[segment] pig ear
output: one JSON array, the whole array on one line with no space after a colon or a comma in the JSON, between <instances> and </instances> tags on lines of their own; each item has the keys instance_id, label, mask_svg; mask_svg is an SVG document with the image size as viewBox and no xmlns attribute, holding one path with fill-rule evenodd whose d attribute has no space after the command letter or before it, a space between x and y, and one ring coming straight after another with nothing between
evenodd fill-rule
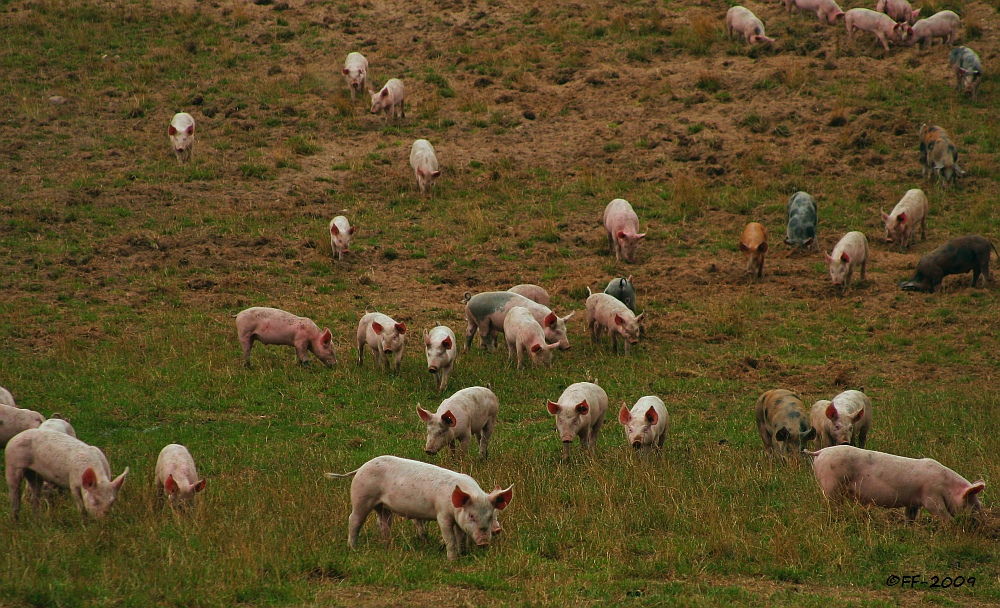
<instances>
[{"instance_id":1,"label":"pig ear","mask_svg":"<svg viewBox=\"0 0 1000 608\"><path fill-rule=\"evenodd\" d=\"M863 417L865 413L865 408L863 407L854 415L853 420L855 422L859 422Z\"/></svg>"},{"instance_id":2,"label":"pig ear","mask_svg":"<svg viewBox=\"0 0 1000 608\"><path fill-rule=\"evenodd\" d=\"M456 509L464 507L471 499L471 496L463 491L461 489L457 484L453 490L452 497L452 501L453 505Z\"/></svg>"},{"instance_id":3,"label":"pig ear","mask_svg":"<svg viewBox=\"0 0 1000 608\"><path fill-rule=\"evenodd\" d=\"M380 323L372 321L371 327L377 334L381 334L383 330L383 326Z\"/></svg>"},{"instance_id":4,"label":"pig ear","mask_svg":"<svg viewBox=\"0 0 1000 608\"><path fill-rule=\"evenodd\" d=\"M195 483L194 489L196 493L198 493L204 490L206 486L207 482L207 480L203 478L196 485Z\"/></svg>"},{"instance_id":5,"label":"pig ear","mask_svg":"<svg viewBox=\"0 0 1000 608\"><path fill-rule=\"evenodd\" d=\"M842 254L840 257L841 262L850 263L850 257L848 253L846 252L842 252Z\"/></svg>"},{"instance_id":6,"label":"pig ear","mask_svg":"<svg viewBox=\"0 0 1000 608\"><path fill-rule=\"evenodd\" d=\"M172 495L178 492L179 488L178 484L174 479L172 474L168 476L168 477L164 483L164 489L167 494Z\"/></svg>"},{"instance_id":7,"label":"pig ear","mask_svg":"<svg viewBox=\"0 0 1000 608\"><path fill-rule=\"evenodd\" d=\"M345 68L342 69L342 73L345 75L348 75L349 73L349 69L345 67Z\"/></svg>"},{"instance_id":8,"label":"pig ear","mask_svg":"<svg viewBox=\"0 0 1000 608\"><path fill-rule=\"evenodd\" d=\"M84 472L82 476L82 484L84 489L89 490L93 488L97 481L97 477L96 473L92 467L88 467Z\"/></svg>"},{"instance_id":9,"label":"pig ear","mask_svg":"<svg viewBox=\"0 0 1000 608\"><path fill-rule=\"evenodd\" d=\"M808 441L812 440L816 437L817 431L814 427L810 427L810 430L804 435L803 439L804 441Z\"/></svg>"},{"instance_id":10,"label":"pig ear","mask_svg":"<svg viewBox=\"0 0 1000 608\"><path fill-rule=\"evenodd\" d=\"M331 227L331 233L335 235L339 235L340 233L338 226L336 224L332 224Z\"/></svg>"},{"instance_id":11,"label":"pig ear","mask_svg":"<svg viewBox=\"0 0 1000 608\"><path fill-rule=\"evenodd\" d=\"M380 94L381 97L387 97L388 95L388 91L387 89L383 89Z\"/></svg>"},{"instance_id":12,"label":"pig ear","mask_svg":"<svg viewBox=\"0 0 1000 608\"><path fill-rule=\"evenodd\" d=\"M562 321L565 322L569 320L575 313L577 311L573 311L563 318L562 316Z\"/></svg>"},{"instance_id":13,"label":"pig ear","mask_svg":"<svg viewBox=\"0 0 1000 608\"><path fill-rule=\"evenodd\" d=\"M650 406L645 415L646 420L652 425L656 425L658 421L658 414L653 406Z\"/></svg>"},{"instance_id":14,"label":"pig ear","mask_svg":"<svg viewBox=\"0 0 1000 608\"><path fill-rule=\"evenodd\" d=\"M616 313L614 317L615 324L618 325L623 325L625 321L624 320L621 316L620 314Z\"/></svg>"},{"instance_id":15,"label":"pig ear","mask_svg":"<svg viewBox=\"0 0 1000 608\"><path fill-rule=\"evenodd\" d=\"M449 410L444 413L441 418L446 425L450 427L454 427L457 425L457 421L453 413Z\"/></svg>"},{"instance_id":16,"label":"pig ear","mask_svg":"<svg viewBox=\"0 0 1000 608\"><path fill-rule=\"evenodd\" d=\"M444 350L449 350L453 347L453 343L450 336L447 336L442 342L442 346L446 349Z\"/></svg>"},{"instance_id":17,"label":"pig ear","mask_svg":"<svg viewBox=\"0 0 1000 608\"><path fill-rule=\"evenodd\" d=\"M644 238L646 235L646 233L642 233L635 235L635 237L636 240Z\"/></svg>"},{"instance_id":18,"label":"pig ear","mask_svg":"<svg viewBox=\"0 0 1000 608\"><path fill-rule=\"evenodd\" d=\"M505 490L500 491L500 493L491 497L491 501L497 510L503 510L512 502L513 484ZM494 492L500 490L499 486Z\"/></svg>"},{"instance_id":19,"label":"pig ear","mask_svg":"<svg viewBox=\"0 0 1000 608\"><path fill-rule=\"evenodd\" d=\"M762 253L766 253L768 249L768 245L766 242L762 243L758 246L758 252Z\"/></svg>"},{"instance_id":20,"label":"pig ear","mask_svg":"<svg viewBox=\"0 0 1000 608\"><path fill-rule=\"evenodd\" d=\"M880 213L882 221L885 222L891 217L883 211L885 210L880 210Z\"/></svg>"},{"instance_id":21,"label":"pig ear","mask_svg":"<svg viewBox=\"0 0 1000 608\"><path fill-rule=\"evenodd\" d=\"M550 312L544 319L544 326L549 327L557 324L558 318L554 312Z\"/></svg>"},{"instance_id":22,"label":"pig ear","mask_svg":"<svg viewBox=\"0 0 1000 608\"><path fill-rule=\"evenodd\" d=\"M396 331L400 334L405 334L406 330L406 327L404 323L397 323L395 326Z\"/></svg>"},{"instance_id":23,"label":"pig ear","mask_svg":"<svg viewBox=\"0 0 1000 608\"><path fill-rule=\"evenodd\" d=\"M172 125L170 125L168 129L168 135L175 135L177 132L176 128Z\"/></svg>"},{"instance_id":24,"label":"pig ear","mask_svg":"<svg viewBox=\"0 0 1000 608\"><path fill-rule=\"evenodd\" d=\"M966 501L976 496L985 489L985 482L981 480L972 484L967 488L963 494L963 500Z\"/></svg>"},{"instance_id":25,"label":"pig ear","mask_svg":"<svg viewBox=\"0 0 1000 608\"><path fill-rule=\"evenodd\" d=\"M636 316L635 318L637 322L643 320L645 313L646 312L643 312Z\"/></svg>"},{"instance_id":26,"label":"pig ear","mask_svg":"<svg viewBox=\"0 0 1000 608\"><path fill-rule=\"evenodd\" d=\"M575 410L578 414L583 415L587 415L590 409L589 405L586 400L585 400L576 405Z\"/></svg>"},{"instance_id":27,"label":"pig ear","mask_svg":"<svg viewBox=\"0 0 1000 608\"><path fill-rule=\"evenodd\" d=\"M616 235L617 238L622 239L626 237L626 233L623 230L619 230Z\"/></svg>"},{"instance_id":28,"label":"pig ear","mask_svg":"<svg viewBox=\"0 0 1000 608\"><path fill-rule=\"evenodd\" d=\"M432 177L436 178L440 176L441 172L439 171L433 171L431 174Z\"/></svg>"},{"instance_id":29,"label":"pig ear","mask_svg":"<svg viewBox=\"0 0 1000 608\"><path fill-rule=\"evenodd\" d=\"M425 343L427 347L431 346L431 343L428 332L426 329L423 332L423 336Z\"/></svg>"},{"instance_id":30,"label":"pig ear","mask_svg":"<svg viewBox=\"0 0 1000 608\"><path fill-rule=\"evenodd\" d=\"M824 257L826 262L828 262L828 263L833 261L833 259L828 253L824 252Z\"/></svg>"},{"instance_id":31,"label":"pig ear","mask_svg":"<svg viewBox=\"0 0 1000 608\"><path fill-rule=\"evenodd\" d=\"M619 413L619 422L624 425L626 425L630 422L631 418L631 414L624 401Z\"/></svg>"},{"instance_id":32,"label":"pig ear","mask_svg":"<svg viewBox=\"0 0 1000 608\"><path fill-rule=\"evenodd\" d=\"M329 344L332 340L332 334L329 328L325 328L325 330L321 337L321 342L324 344Z\"/></svg>"},{"instance_id":33,"label":"pig ear","mask_svg":"<svg viewBox=\"0 0 1000 608\"><path fill-rule=\"evenodd\" d=\"M537 343L536 343L529 348L532 353L536 353L542 350L542 345Z\"/></svg>"},{"instance_id":34,"label":"pig ear","mask_svg":"<svg viewBox=\"0 0 1000 608\"><path fill-rule=\"evenodd\" d=\"M781 427L775 434L775 439L782 442L786 441L789 435L788 431L785 427Z\"/></svg>"},{"instance_id":35,"label":"pig ear","mask_svg":"<svg viewBox=\"0 0 1000 608\"><path fill-rule=\"evenodd\" d=\"M897 218L897 223L905 223L906 221L906 215L905 213L901 213Z\"/></svg>"},{"instance_id":36,"label":"pig ear","mask_svg":"<svg viewBox=\"0 0 1000 608\"><path fill-rule=\"evenodd\" d=\"M558 403L548 400L546 406L548 412L552 415L556 415L559 411L560 407Z\"/></svg>"},{"instance_id":37,"label":"pig ear","mask_svg":"<svg viewBox=\"0 0 1000 608\"><path fill-rule=\"evenodd\" d=\"M740 251L745 252L743 253L748 252L749 248L745 243L741 242L740 241L739 246Z\"/></svg>"},{"instance_id":38,"label":"pig ear","mask_svg":"<svg viewBox=\"0 0 1000 608\"><path fill-rule=\"evenodd\" d=\"M831 420L835 421L838 417L838 412L833 403L831 402L827 407L825 413L826 417Z\"/></svg>"},{"instance_id":39,"label":"pig ear","mask_svg":"<svg viewBox=\"0 0 1000 608\"><path fill-rule=\"evenodd\" d=\"M111 485L116 494L120 490L123 484L126 477L130 473L130 468L126 467L125 471L114 480Z\"/></svg>"},{"instance_id":40,"label":"pig ear","mask_svg":"<svg viewBox=\"0 0 1000 608\"><path fill-rule=\"evenodd\" d=\"M630 276L626 279L626 282L631 283L632 279L632 275L628 275Z\"/></svg>"},{"instance_id":41,"label":"pig ear","mask_svg":"<svg viewBox=\"0 0 1000 608\"><path fill-rule=\"evenodd\" d=\"M351 226L348 230L348 234L351 235L353 235L354 234L356 230L355 227Z\"/></svg>"},{"instance_id":42,"label":"pig ear","mask_svg":"<svg viewBox=\"0 0 1000 608\"><path fill-rule=\"evenodd\" d=\"M429 411L425 410L418 404L417 407L417 413L419 417L422 421L426 423L432 418L432 414Z\"/></svg>"},{"instance_id":43,"label":"pig ear","mask_svg":"<svg viewBox=\"0 0 1000 608\"><path fill-rule=\"evenodd\" d=\"M190 125L187 130L187 134L190 135L194 134L195 127L194 125Z\"/></svg>"}]
</instances>

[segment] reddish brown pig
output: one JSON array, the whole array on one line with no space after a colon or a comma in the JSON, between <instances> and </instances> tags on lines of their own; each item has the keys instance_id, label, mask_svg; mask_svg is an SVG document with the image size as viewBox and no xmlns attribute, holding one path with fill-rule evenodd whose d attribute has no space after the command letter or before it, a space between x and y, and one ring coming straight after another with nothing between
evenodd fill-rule
<instances>
[{"instance_id":1,"label":"reddish brown pig","mask_svg":"<svg viewBox=\"0 0 1000 608\"><path fill-rule=\"evenodd\" d=\"M766 228L761 224L756 222L751 222L746 225L740 239L739 248L745 255L747 259L747 266L746 273L759 279L762 275L766 253L768 249L767 234Z\"/></svg>"}]
</instances>

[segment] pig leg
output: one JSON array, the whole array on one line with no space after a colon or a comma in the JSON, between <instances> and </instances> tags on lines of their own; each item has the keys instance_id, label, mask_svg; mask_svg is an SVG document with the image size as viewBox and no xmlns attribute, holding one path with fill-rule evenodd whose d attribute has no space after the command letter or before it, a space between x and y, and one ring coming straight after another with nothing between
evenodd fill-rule
<instances>
[{"instance_id":1,"label":"pig leg","mask_svg":"<svg viewBox=\"0 0 1000 608\"><path fill-rule=\"evenodd\" d=\"M941 495L934 495L924 500L923 507L929 511L932 514L945 522L951 522L954 518L954 514L950 512L945 501Z\"/></svg>"},{"instance_id":2,"label":"pig leg","mask_svg":"<svg viewBox=\"0 0 1000 608\"><path fill-rule=\"evenodd\" d=\"M360 505L353 507L349 520L349 535L348 542L351 549L356 549L360 530L371 510L370 505L363 505L367 508L362 509Z\"/></svg>"},{"instance_id":3,"label":"pig leg","mask_svg":"<svg viewBox=\"0 0 1000 608\"><path fill-rule=\"evenodd\" d=\"M437 373L438 381L438 389L440 393L446 390L448 381L449 371L448 369L442 369Z\"/></svg>"},{"instance_id":4,"label":"pig leg","mask_svg":"<svg viewBox=\"0 0 1000 608\"><path fill-rule=\"evenodd\" d=\"M395 367L395 372L398 374L400 370L402 355L403 357L403 349L401 348L395 355L394 365Z\"/></svg>"},{"instance_id":5,"label":"pig leg","mask_svg":"<svg viewBox=\"0 0 1000 608\"><path fill-rule=\"evenodd\" d=\"M363 357L364 351L366 344L366 339L360 331L357 338L358 354L358 364L359 366L363 365Z\"/></svg>"},{"instance_id":6,"label":"pig leg","mask_svg":"<svg viewBox=\"0 0 1000 608\"><path fill-rule=\"evenodd\" d=\"M465 351L468 352L471 348L474 337L478 329L478 325L474 317L469 312L467 308L466 310L467 328L465 338Z\"/></svg>"},{"instance_id":7,"label":"pig leg","mask_svg":"<svg viewBox=\"0 0 1000 608\"><path fill-rule=\"evenodd\" d=\"M39 500L42 494L43 479L33 471L29 469L25 471L29 494L29 500L33 511L37 512L39 508ZM79 505L83 514L83 503L81 499Z\"/></svg>"},{"instance_id":8,"label":"pig leg","mask_svg":"<svg viewBox=\"0 0 1000 608\"><path fill-rule=\"evenodd\" d=\"M886 53L888 53L889 47L885 35L880 31L876 33L878 39L882 44Z\"/></svg>"},{"instance_id":9,"label":"pig leg","mask_svg":"<svg viewBox=\"0 0 1000 608\"><path fill-rule=\"evenodd\" d=\"M910 506L905 508L905 516L907 520L911 522L916 520L919 512L920 506Z\"/></svg>"},{"instance_id":10,"label":"pig leg","mask_svg":"<svg viewBox=\"0 0 1000 608\"><path fill-rule=\"evenodd\" d=\"M563 442L563 445L564 459L568 461L570 457L571 442Z\"/></svg>"},{"instance_id":11,"label":"pig leg","mask_svg":"<svg viewBox=\"0 0 1000 608\"><path fill-rule=\"evenodd\" d=\"M926 240L926 215L925 217L921 219L921 236L922 240Z\"/></svg>"},{"instance_id":12,"label":"pig leg","mask_svg":"<svg viewBox=\"0 0 1000 608\"><path fill-rule=\"evenodd\" d=\"M630 357L630 343L628 339L623 338L624 356L628 357L629 355Z\"/></svg>"},{"instance_id":13,"label":"pig leg","mask_svg":"<svg viewBox=\"0 0 1000 608\"><path fill-rule=\"evenodd\" d=\"M759 435L761 436L766 452L771 453L773 452L772 436L763 423L758 426Z\"/></svg>"},{"instance_id":14,"label":"pig leg","mask_svg":"<svg viewBox=\"0 0 1000 608\"><path fill-rule=\"evenodd\" d=\"M603 425L603 418L598 420L591 429L589 436L589 441L591 450L595 450L596 446L597 437Z\"/></svg>"},{"instance_id":15,"label":"pig leg","mask_svg":"<svg viewBox=\"0 0 1000 608\"><path fill-rule=\"evenodd\" d=\"M508 350L508 363L512 362L515 357L515 353L518 349L515 341L511 340L509 337L505 335L505 340Z\"/></svg>"},{"instance_id":16,"label":"pig leg","mask_svg":"<svg viewBox=\"0 0 1000 608\"><path fill-rule=\"evenodd\" d=\"M305 338L295 339L294 345L299 363L304 366L308 366L309 362L308 355L310 345L308 339Z\"/></svg>"},{"instance_id":17,"label":"pig leg","mask_svg":"<svg viewBox=\"0 0 1000 608\"><path fill-rule=\"evenodd\" d=\"M488 444L496 421L490 420L483 428L479 436L479 446L480 456L483 460L488 458Z\"/></svg>"},{"instance_id":18,"label":"pig leg","mask_svg":"<svg viewBox=\"0 0 1000 608\"><path fill-rule=\"evenodd\" d=\"M241 332L240 337L240 342L243 350L244 360L244 365L246 368L250 368L250 355L255 335L251 332Z\"/></svg>"},{"instance_id":19,"label":"pig leg","mask_svg":"<svg viewBox=\"0 0 1000 608\"><path fill-rule=\"evenodd\" d=\"M469 449L471 442L471 435L466 435L459 441L460 449L463 454L468 454Z\"/></svg>"},{"instance_id":20,"label":"pig leg","mask_svg":"<svg viewBox=\"0 0 1000 608\"><path fill-rule=\"evenodd\" d=\"M979 265L973 266L973 274L971 286L976 287L978 283L981 272L981 269ZM984 285L985 287L985 280Z\"/></svg>"},{"instance_id":21,"label":"pig leg","mask_svg":"<svg viewBox=\"0 0 1000 608\"><path fill-rule=\"evenodd\" d=\"M447 556L449 560L456 560L460 553L459 540L456 534L458 528L453 520L442 513L438 515L437 520L439 524L444 542L446 543Z\"/></svg>"},{"instance_id":22,"label":"pig leg","mask_svg":"<svg viewBox=\"0 0 1000 608\"><path fill-rule=\"evenodd\" d=\"M424 520L415 519L413 520L415 529L417 533L418 538L422 540L427 540L427 534L426 525Z\"/></svg>"},{"instance_id":23,"label":"pig leg","mask_svg":"<svg viewBox=\"0 0 1000 608\"><path fill-rule=\"evenodd\" d=\"M665 442L666 433L664 432L662 433L661 433L657 441L657 447L662 448Z\"/></svg>"},{"instance_id":24,"label":"pig leg","mask_svg":"<svg viewBox=\"0 0 1000 608\"><path fill-rule=\"evenodd\" d=\"M8 486L12 511L12 518L16 521L19 515L21 498L21 487L24 474L24 469L8 466L6 473L7 484Z\"/></svg>"},{"instance_id":25,"label":"pig leg","mask_svg":"<svg viewBox=\"0 0 1000 608\"><path fill-rule=\"evenodd\" d=\"M762 277L762 274L764 266L764 259L761 259L760 262L759 266L758 266L756 275L758 279Z\"/></svg>"},{"instance_id":26,"label":"pig leg","mask_svg":"<svg viewBox=\"0 0 1000 608\"><path fill-rule=\"evenodd\" d=\"M866 281L866 274L867 258L862 262L860 272L860 280L862 281ZM904 236L905 238L905 233Z\"/></svg>"},{"instance_id":27,"label":"pig leg","mask_svg":"<svg viewBox=\"0 0 1000 608\"><path fill-rule=\"evenodd\" d=\"M492 351L492 346L495 346L496 334L492 332L490 319L486 317L479 323L478 330L481 340L483 348L488 351Z\"/></svg>"},{"instance_id":28,"label":"pig leg","mask_svg":"<svg viewBox=\"0 0 1000 608\"><path fill-rule=\"evenodd\" d=\"M393 512L381 505L375 507L375 510L378 516L380 531L383 541L387 546L391 541L391 529Z\"/></svg>"}]
</instances>

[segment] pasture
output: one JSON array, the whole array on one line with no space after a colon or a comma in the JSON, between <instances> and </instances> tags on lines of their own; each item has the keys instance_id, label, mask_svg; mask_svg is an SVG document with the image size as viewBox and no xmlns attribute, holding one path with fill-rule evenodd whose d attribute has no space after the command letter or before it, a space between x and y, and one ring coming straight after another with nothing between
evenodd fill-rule
<instances>
[{"instance_id":1,"label":"pasture","mask_svg":"<svg viewBox=\"0 0 1000 608\"><path fill-rule=\"evenodd\" d=\"M977 50L987 72L976 103L955 91L945 46L880 49L868 33L854 36L773 3L749 3L776 44L754 48L724 37L725 2L714 0L527 2L519 0L180 0L0 0L0 381L23 407L70 418L80 438L105 450L114 474L132 467L118 501L103 521L82 519L66 494L11 523L6 489L0 491L0 606L550 605L821 606L993 605L1000 602L997 499L1000 488L1000 307L996 282L971 289L968 275L948 277L935 295L901 292L920 257L951 237L974 233L1000 241L997 3L917 0L926 13L952 8L963 17L961 42ZM827 505L807 463L768 459L754 424L753 403L764 390L787 387L811 403L862 386L874 403L869 449L937 460L971 480L985 479L984 514L943 524L925 512L911 525L899 510ZM488 382L501 404L488 460L426 455L416 404L433 409L441 402L425 363L420 333L439 321L464 335L463 296L525 282L546 287L557 315L569 314L571 350L555 353L552 368L513 369L503 352L462 352L447 392ZM421 541L409 522L396 520L391 548L383 546L371 516L355 552L348 549L349 482L323 479L323 472L348 472L381 453L423 460L469 473L486 489L514 483L513 503L501 515L504 532L490 547L448 562L435 524ZM232 315L249 306L273 306L311 318L334 333L338 365L299 367L290 348L256 345L251 369L244 370ZM817 197L822 251L850 230L864 231L872 249L867 279L843 297L832 287L822 254L784 246L785 201L799 189ZM588 339L583 310L586 290L632 274L645 335L627 359ZM574 449L567 463L545 404L573 382L596 379L610 397L609 415L594 455ZM188 446L208 484L194 513L177 517L154 501L153 469L159 449L172 441ZM376 309L406 323L411 332L399 375L356 364L355 329L363 312ZM367 55L371 81L401 78L407 87L406 119L390 122L369 114L366 95L352 103L339 69L351 50ZM665 401L672 425L662 453L639 457L628 448L614 412L651 393ZM877 210L890 210L908 188L923 188L931 201L926 237L904 253L886 245ZM943 125L957 145L966 175L948 190L921 176L916 137L922 123ZM615 262L599 220L606 203L621 196L633 204L646 234L635 265ZM749 282L736 239L750 220L765 223L772 243L762 281ZM443 173L432 196L421 196L406 158L417 137L433 142ZM192 163L177 164L165 134L174 112L190 112L199 125ZM327 223L344 209L358 232L342 262L331 259ZM888 576L969 578L959 589L887 586Z\"/></svg>"}]
</instances>

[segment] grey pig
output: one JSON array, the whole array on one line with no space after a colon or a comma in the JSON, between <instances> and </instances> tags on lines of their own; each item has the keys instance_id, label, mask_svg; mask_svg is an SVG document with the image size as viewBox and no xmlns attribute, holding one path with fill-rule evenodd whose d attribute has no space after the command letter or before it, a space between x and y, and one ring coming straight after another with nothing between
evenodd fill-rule
<instances>
[{"instance_id":1,"label":"grey pig","mask_svg":"<svg viewBox=\"0 0 1000 608\"><path fill-rule=\"evenodd\" d=\"M497 333L502 332L507 313L513 308L518 306L526 308L543 328L546 341L551 344L558 344L562 351L570 348L566 328L566 322L574 313L560 318L546 306L537 303L521 295L507 291L480 293L468 299L465 310L467 325L465 348L469 351L475 334L479 333L483 347L490 351L495 346Z\"/></svg>"},{"instance_id":2,"label":"grey pig","mask_svg":"<svg viewBox=\"0 0 1000 608\"><path fill-rule=\"evenodd\" d=\"M610 281L603 292L615 298L627 306L631 312L635 313L636 299L634 285L632 282L632 275L627 278L616 278Z\"/></svg>"},{"instance_id":3,"label":"grey pig","mask_svg":"<svg viewBox=\"0 0 1000 608\"><path fill-rule=\"evenodd\" d=\"M804 247L814 250L818 250L818 243L816 239L817 223L817 205L815 199L807 193L799 191L790 197L786 206L787 222L785 244Z\"/></svg>"},{"instance_id":4,"label":"grey pig","mask_svg":"<svg viewBox=\"0 0 1000 608\"><path fill-rule=\"evenodd\" d=\"M933 293L947 275L973 272L972 286L976 287L981 273L987 280L991 280L989 266L991 251L997 251L992 242L982 236L968 235L950 240L921 258L912 279L899 285L904 291L921 291Z\"/></svg>"}]
</instances>

